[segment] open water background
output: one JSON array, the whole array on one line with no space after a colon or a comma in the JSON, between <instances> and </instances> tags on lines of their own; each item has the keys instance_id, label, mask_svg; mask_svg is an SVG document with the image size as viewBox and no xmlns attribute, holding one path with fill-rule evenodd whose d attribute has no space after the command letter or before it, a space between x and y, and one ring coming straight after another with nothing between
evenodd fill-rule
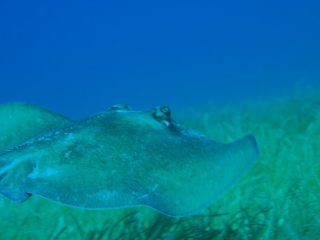
<instances>
[{"instance_id":1,"label":"open water background","mask_svg":"<svg viewBox=\"0 0 320 240\"><path fill-rule=\"evenodd\" d=\"M145 110L160 105L168 105L174 109L191 107L200 109L210 102L219 105L247 100L251 101L290 93L296 88L303 89L320 84L320 2L316 0L303 0L212 1L166 0L144 1L140 0L134 1L113 0L103 1L16 1L2 0L0 6L0 103L16 101L33 103L76 119L104 110L116 103L124 103L138 110Z\"/></svg>"}]
</instances>

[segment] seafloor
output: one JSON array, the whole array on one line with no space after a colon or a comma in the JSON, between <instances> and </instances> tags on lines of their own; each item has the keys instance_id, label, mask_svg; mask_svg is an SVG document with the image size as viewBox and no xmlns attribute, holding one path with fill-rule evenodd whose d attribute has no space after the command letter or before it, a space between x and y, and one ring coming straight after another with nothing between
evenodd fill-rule
<instances>
[{"instance_id":1,"label":"seafloor","mask_svg":"<svg viewBox=\"0 0 320 240\"><path fill-rule=\"evenodd\" d=\"M33 195L28 201L21 203L14 203L0 196L0 239L123 239L313 239L320 239L320 116L320 91L314 91L295 93L285 97L265 101L244 103L237 106L228 106L222 108L210 107L208 111L198 112L189 109L177 120L189 127L200 131L220 142L229 142L237 139L249 133L254 133L257 138L260 148L260 156L257 162L233 189L225 194L208 209L195 216L179 219L172 218L159 214L155 211L146 207L138 207L123 209L96 211L76 209L60 205Z\"/></svg>"}]
</instances>

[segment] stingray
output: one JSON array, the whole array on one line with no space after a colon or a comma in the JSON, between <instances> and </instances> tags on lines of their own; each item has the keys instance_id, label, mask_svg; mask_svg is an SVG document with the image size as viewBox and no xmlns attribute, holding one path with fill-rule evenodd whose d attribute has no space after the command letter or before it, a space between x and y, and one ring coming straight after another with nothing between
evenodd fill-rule
<instances>
[{"instance_id":1,"label":"stingray","mask_svg":"<svg viewBox=\"0 0 320 240\"><path fill-rule=\"evenodd\" d=\"M255 137L250 134L237 141L226 144L217 142L197 131L188 128L172 120L170 109L164 106L154 108L148 111L134 111L125 105L118 104L101 113L76 121L37 106L19 103L0 105L0 194L15 202L26 201L32 194L69 206L87 209L105 209L135 206L149 206L164 214L175 217L183 217L195 214L211 205L217 198L227 191L242 177L258 158L259 152Z\"/></svg>"}]
</instances>

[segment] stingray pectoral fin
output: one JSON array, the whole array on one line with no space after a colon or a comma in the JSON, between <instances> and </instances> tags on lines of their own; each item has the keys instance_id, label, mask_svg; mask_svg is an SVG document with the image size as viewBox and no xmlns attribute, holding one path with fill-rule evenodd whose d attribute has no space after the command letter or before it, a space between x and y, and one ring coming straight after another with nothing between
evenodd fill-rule
<instances>
[{"instance_id":1,"label":"stingray pectoral fin","mask_svg":"<svg viewBox=\"0 0 320 240\"><path fill-rule=\"evenodd\" d=\"M37 136L49 131L57 128L61 128L70 124L74 123L74 121L68 118L41 107L29 104L19 103L7 103L9 104L0 105L0 153L6 150Z\"/></svg>"},{"instance_id":2,"label":"stingray pectoral fin","mask_svg":"<svg viewBox=\"0 0 320 240\"><path fill-rule=\"evenodd\" d=\"M221 186L217 192L217 197L221 194L229 190L247 171L254 163L257 159L259 155L259 150L257 142L254 135L249 135L241 139L232 143L224 145L224 146L221 150L222 154L221 161L218 160L216 165L212 167L215 174L214 177L217 182L220 182Z\"/></svg>"},{"instance_id":3,"label":"stingray pectoral fin","mask_svg":"<svg viewBox=\"0 0 320 240\"><path fill-rule=\"evenodd\" d=\"M153 207L170 216L181 217L187 216L195 214L209 206L223 194L232 188L238 180L242 177L258 158L259 152L257 142L253 135L249 135L239 140L228 144L222 144L214 142L210 143L207 151L193 161L192 174L172 174L172 178L166 182L170 185L159 201L159 196L155 196L151 202L156 203ZM176 172L180 171L177 168Z\"/></svg>"},{"instance_id":4,"label":"stingray pectoral fin","mask_svg":"<svg viewBox=\"0 0 320 240\"><path fill-rule=\"evenodd\" d=\"M32 167L29 162L20 162L20 163L14 166L8 168L7 171L2 172L0 176L0 194L4 196L12 201L16 202L20 202L24 201L30 197L30 194L26 193L24 184L26 179L29 172L32 171Z\"/></svg>"}]
</instances>

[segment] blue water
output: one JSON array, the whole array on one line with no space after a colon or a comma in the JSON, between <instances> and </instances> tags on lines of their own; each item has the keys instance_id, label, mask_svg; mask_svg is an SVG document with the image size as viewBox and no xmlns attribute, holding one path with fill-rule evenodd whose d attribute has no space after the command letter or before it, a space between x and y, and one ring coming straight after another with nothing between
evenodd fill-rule
<instances>
[{"instance_id":1,"label":"blue water","mask_svg":"<svg viewBox=\"0 0 320 240\"><path fill-rule=\"evenodd\" d=\"M112 0L98 1L17 1L3 0L0 4L0 103L11 101L29 102L43 106L76 119L103 110L116 103L125 103L138 110L144 110L163 104L176 108L190 106L201 107L211 101L220 104L288 93L297 86L304 88L320 83L320 0L299 1L295 0L273 1L266 0L248 1L189 1L185 0L139 1L116 1Z\"/></svg>"}]
</instances>

